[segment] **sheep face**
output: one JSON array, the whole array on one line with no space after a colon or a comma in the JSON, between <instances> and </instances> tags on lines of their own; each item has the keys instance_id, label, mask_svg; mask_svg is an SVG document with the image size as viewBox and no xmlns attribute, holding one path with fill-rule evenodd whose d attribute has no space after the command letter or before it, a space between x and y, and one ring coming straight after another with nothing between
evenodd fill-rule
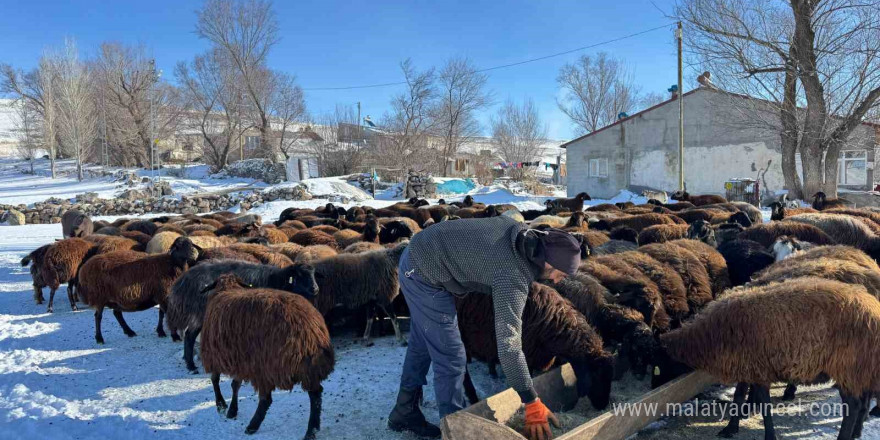
<instances>
[{"instance_id":1,"label":"sheep face","mask_svg":"<svg viewBox=\"0 0 880 440\"><path fill-rule=\"evenodd\" d=\"M174 261L182 266L187 264L190 265L194 264L197 260L199 256L199 250L187 237L178 237L171 246L170 253Z\"/></svg>"},{"instance_id":2,"label":"sheep face","mask_svg":"<svg viewBox=\"0 0 880 440\"><path fill-rule=\"evenodd\" d=\"M735 213L729 218L728 222L733 223L741 224L744 228L748 228L752 226L752 221L749 217L745 212L740 211Z\"/></svg>"},{"instance_id":3,"label":"sheep face","mask_svg":"<svg viewBox=\"0 0 880 440\"><path fill-rule=\"evenodd\" d=\"M737 223L721 224L715 232L715 236L716 242L719 245L725 242L730 241L736 239L739 234L746 229Z\"/></svg>"},{"instance_id":4,"label":"sheep face","mask_svg":"<svg viewBox=\"0 0 880 440\"><path fill-rule=\"evenodd\" d=\"M625 356L630 363L632 372L638 379L644 376L646 368L652 363L659 349L659 345L651 330L646 324L635 329L624 337L620 355Z\"/></svg>"},{"instance_id":5,"label":"sheep face","mask_svg":"<svg viewBox=\"0 0 880 440\"><path fill-rule=\"evenodd\" d=\"M771 248L775 257L775 261L781 261L788 258L801 251L803 251L799 241L793 238L784 236L778 238Z\"/></svg>"},{"instance_id":6,"label":"sheep face","mask_svg":"<svg viewBox=\"0 0 880 440\"><path fill-rule=\"evenodd\" d=\"M784 219L785 215L784 206L779 202L774 202L769 205L771 209L771 220L778 221Z\"/></svg>"},{"instance_id":7,"label":"sheep face","mask_svg":"<svg viewBox=\"0 0 880 440\"><path fill-rule=\"evenodd\" d=\"M579 201L592 200L588 193L584 192L582 192L578 194L577 195L576 197Z\"/></svg>"},{"instance_id":8,"label":"sheep face","mask_svg":"<svg viewBox=\"0 0 880 440\"><path fill-rule=\"evenodd\" d=\"M410 227L404 223L396 220L387 223L380 229L380 242L385 243L392 243L397 241L402 238L410 238L414 235Z\"/></svg>"},{"instance_id":9,"label":"sheep face","mask_svg":"<svg viewBox=\"0 0 880 440\"><path fill-rule=\"evenodd\" d=\"M572 360L572 364L577 380L577 389L579 397L588 397L591 403L595 408L600 410L606 408L610 400L611 384L612 385L614 365L613 358L609 356L590 360Z\"/></svg>"},{"instance_id":10,"label":"sheep face","mask_svg":"<svg viewBox=\"0 0 880 440\"><path fill-rule=\"evenodd\" d=\"M697 220L688 227L687 236L690 239L698 240L715 247L717 244L715 232L706 220Z\"/></svg>"},{"instance_id":11,"label":"sheep face","mask_svg":"<svg viewBox=\"0 0 880 440\"><path fill-rule=\"evenodd\" d=\"M678 190L680 191L675 191L670 197L675 200L680 201L687 201L689 197L689 194L685 191L684 191Z\"/></svg>"},{"instance_id":12,"label":"sheep face","mask_svg":"<svg viewBox=\"0 0 880 440\"><path fill-rule=\"evenodd\" d=\"M284 284L283 290L298 294L308 299L312 299L318 295L318 286L316 280L316 276L314 267L308 264L296 264L285 269L283 274L284 278L283 282Z\"/></svg>"}]
</instances>

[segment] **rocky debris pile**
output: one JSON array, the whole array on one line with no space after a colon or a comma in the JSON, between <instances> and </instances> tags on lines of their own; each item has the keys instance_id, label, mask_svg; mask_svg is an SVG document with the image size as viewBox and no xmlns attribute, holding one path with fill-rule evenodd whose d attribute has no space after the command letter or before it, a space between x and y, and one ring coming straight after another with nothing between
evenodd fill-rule
<instances>
[{"instance_id":1,"label":"rocky debris pile","mask_svg":"<svg viewBox=\"0 0 880 440\"><path fill-rule=\"evenodd\" d=\"M133 189L126 190L115 199L100 199L96 193L86 193L78 195L73 200L67 199L51 198L43 202L34 203L31 207L24 205L0 205L0 221L10 225L60 223L62 214L69 209L76 209L90 216L115 216L138 215L149 213L197 214L225 210L239 204L243 212L269 201L282 200L310 200L312 196L304 185L298 185L246 193L212 194L155 197L149 194L149 190Z\"/></svg>"},{"instance_id":2,"label":"rocky debris pile","mask_svg":"<svg viewBox=\"0 0 880 440\"><path fill-rule=\"evenodd\" d=\"M286 180L286 169L283 163L275 163L267 159L248 159L238 161L228 165L219 173L215 175L216 177L229 176L247 178L259 180L269 184L275 184L280 183Z\"/></svg>"},{"instance_id":3,"label":"rocky debris pile","mask_svg":"<svg viewBox=\"0 0 880 440\"><path fill-rule=\"evenodd\" d=\"M405 197L408 199L413 197L424 198L434 198L436 194L436 185L430 173L424 172L409 171L406 182Z\"/></svg>"}]
</instances>

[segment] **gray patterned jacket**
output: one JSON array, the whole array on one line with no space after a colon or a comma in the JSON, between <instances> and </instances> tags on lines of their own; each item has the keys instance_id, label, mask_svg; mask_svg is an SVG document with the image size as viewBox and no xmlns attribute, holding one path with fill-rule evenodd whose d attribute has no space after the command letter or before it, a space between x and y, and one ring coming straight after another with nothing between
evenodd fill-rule
<instances>
[{"instance_id":1,"label":"gray patterned jacket","mask_svg":"<svg viewBox=\"0 0 880 440\"><path fill-rule=\"evenodd\" d=\"M536 397L522 347L521 334L523 312L531 283L537 279L543 269L527 259L522 236L527 226L505 216L484 219L464 219L439 223L415 235L409 246L409 262L419 276L430 284L443 288L453 294L462 295L473 292L493 295L495 328L499 359L508 382L520 395L524 402L531 402Z\"/></svg>"}]
</instances>

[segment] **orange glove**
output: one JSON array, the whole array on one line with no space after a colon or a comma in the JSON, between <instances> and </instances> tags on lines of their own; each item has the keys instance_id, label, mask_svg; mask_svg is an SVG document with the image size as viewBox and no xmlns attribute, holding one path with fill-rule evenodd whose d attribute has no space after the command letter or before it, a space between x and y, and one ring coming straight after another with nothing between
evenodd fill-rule
<instances>
[{"instance_id":1,"label":"orange glove","mask_svg":"<svg viewBox=\"0 0 880 440\"><path fill-rule=\"evenodd\" d=\"M556 428L560 427L558 420L554 414L540 401L542 400L536 398L533 402L526 404L525 409L525 430L523 434L530 440L549 440L553 438L552 432L549 425L548 421L552 423Z\"/></svg>"}]
</instances>

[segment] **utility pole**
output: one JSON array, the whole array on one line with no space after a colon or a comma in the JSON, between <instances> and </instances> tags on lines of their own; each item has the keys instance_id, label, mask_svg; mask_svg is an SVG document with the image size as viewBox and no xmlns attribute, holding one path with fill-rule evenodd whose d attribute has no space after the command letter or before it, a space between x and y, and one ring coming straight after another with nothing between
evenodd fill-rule
<instances>
[{"instance_id":1,"label":"utility pole","mask_svg":"<svg viewBox=\"0 0 880 440\"><path fill-rule=\"evenodd\" d=\"M684 174L684 129L683 76L683 48L683 31L681 21L679 21L677 27L676 35L678 51L678 93L679 115L679 190L685 191Z\"/></svg>"},{"instance_id":2,"label":"utility pole","mask_svg":"<svg viewBox=\"0 0 880 440\"><path fill-rule=\"evenodd\" d=\"M363 133L361 123L361 102L357 102L357 110L358 132L358 138L357 143L360 143L363 138Z\"/></svg>"}]
</instances>

